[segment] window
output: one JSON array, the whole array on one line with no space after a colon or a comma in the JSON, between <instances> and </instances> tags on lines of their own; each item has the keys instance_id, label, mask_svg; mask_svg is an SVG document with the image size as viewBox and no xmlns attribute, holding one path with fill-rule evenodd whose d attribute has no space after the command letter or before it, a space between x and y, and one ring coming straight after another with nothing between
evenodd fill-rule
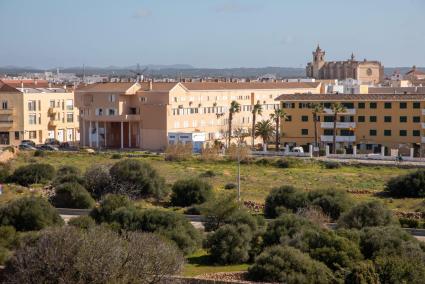
<instances>
[{"instance_id":1,"label":"window","mask_svg":"<svg viewBox=\"0 0 425 284\"><path fill-rule=\"evenodd\" d=\"M36 123L36 115L34 114L30 114L29 117L29 124L31 125L35 125Z\"/></svg>"},{"instance_id":2,"label":"window","mask_svg":"<svg viewBox=\"0 0 425 284\"><path fill-rule=\"evenodd\" d=\"M295 103L291 103L287 102L282 104L283 106L283 108L290 108L288 109L292 108L295 108Z\"/></svg>"},{"instance_id":3,"label":"window","mask_svg":"<svg viewBox=\"0 0 425 284\"><path fill-rule=\"evenodd\" d=\"M392 121L392 117L390 116L384 116L384 122L387 122L388 123Z\"/></svg>"},{"instance_id":4,"label":"window","mask_svg":"<svg viewBox=\"0 0 425 284\"><path fill-rule=\"evenodd\" d=\"M28 132L29 136L29 139L36 139L37 137L37 131L30 131Z\"/></svg>"},{"instance_id":5,"label":"window","mask_svg":"<svg viewBox=\"0 0 425 284\"><path fill-rule=\"evenodd\" d=\"M301 119L303 122L307 122L308 120L308 116L302 116Z\"/></svg>"},{"instance_id":6,"label":"window","mask_svg":"<svg viewBox=\"0 0 425 284\"><path fill-rule=\"evenodd\" d=\"M392 135L391 130L384 130L384 136L391 136Z\"/></svg>"},{"instance_id":7,"label":"window","mask_svg":"<svg viewBox=\"0 0 425 284\"><path fill-rule=\"evenodd\" d=\"M109 98L110 103L111 102L115 102L116 98L115 95L110 95Z\"/></svg>"},{"instance_id":8,"label":"window","mask_svg":"<svg viewBox=\"0 0 425 284\"><path fill-rule=\"evenodd\" d=\"M372 109L376 109L377 107L377 103L375 102L371 102L370 105L371 110Z\"/></svg>"},{"instance_id":9,"label":"window","mask_svg":"<svg viewBox=\"0 0 425 284\"><path fill-rule=\"evenodd\" d=\"M66 100L66 109L69 110L73 110L74 106L73 104L73 100L69 99L71 100Z\"/></svg>"},{"instance_id":10,"label":"window","mask_svg":"<svg viewBox=\"0 0 425 284\"><path fill-rule=\"evenodd\" d=\"M377 134L377 130L375 129L370 129L369 131L369 135L372 136L376 136Z\"/></svg>"},{"instance_id":11,"label":"window","mask_svg":"<svg viewBox=\"0 0 425 284\"><path fill-rule=\"evenodd\" d=\"M406 123L407 121L407 116L400 116L400 123Z\"/></svg>"},{"instance_id":12,"label":"window","mask_svg":"<svg viewBox=\"0 0 425 284\"><path fill-rule=\"evenodd\" d=\"M365 116L358 116L358 122L365 122Z\"/></svg>"},{"instance_id":13,"label":"window","mask_svg":"<svg viewBox=\"0 0 425 284\"><path fill-rule=\"evenodd\" d=\"M354 107L354 103L350 102L345 102L347 103L342 103L342 106L346 108L347 109L353 109Z\"/></svg>"},{"instance_id":14,"label":"window","mask_svg":"<svg viewBox=\"0 0 425 284\"><path fill-rule=\"evenodd\" d=\"M418 130L413 130L412 135L416 137L420 136L420 131Z\"/></svg>"},{"instance_id":15,"label":"window","mask_svg":"<svg viewBox=\"0 0 425 284\"><path fill-rule=\"evenodd\" d=\"M324 122L333 122L334 121L334 117L332 116L324 116Z\"/></svg>"},{"instance_id":16,"label":"window","mask_svg":"<svg viewBox=\"0 0 425 284\"><path fill-rule=\"evenodd\" d=\"M72 113L67 113L67 123L73 123L74 121L74 114Z\"/></svg>"},{"instance_id":17,"label":"window","mask_svg":"<svg viewBox=\"0 0 425 284\"><path fill-rule=\"evenodd\" d=\"M399 132L399 136L407 136L407 131L405 130L400 130Z\"/></svg>"},{"instance_id":18,"label":"window","mask_svg":"<svg viewBox=\"0 0 425 284\"><path fill-rule=\"evenodd\" d=\"M333 135L333 129L324 129L324 135L330 136L328 135Z\"/></svg>"},{"instance_id":19,"label":"window","mask_svg":"<svg viewBox=\"0 0 425 284\"><path fill-rule=\"evenodd\" d=\"M308 129L301 129L301 135L308 135Z\"/></svg>"},{"instance_id":20,"label":"window","mask_svg":"<svg viewBox=\"0 0 425 284\"><path fill-rule=\"evenodd\" d=\"M358 108L360 109L364 109L365 107L365 103L364 102L360 102L359 104L358 102Z\"/></svg>"},{"instance_id":21,"label":"window","mask_svg":"<svg viewBox=\"0 0 425 284\"><path fill-rule=\"evenodd\" d=\"M30 101L28 101L28 110L31 111L36 111L36 101L34 100Z\"/></svg>"},{"instance_id":22,"label":"window","mask_svg":"<svg viewBox=\"0 0 425 284\"><path fill-rule=\"evenodd\" d=\"M407 107L407 103L405 102L400 102L400 109L406 109Z\"/></svg>"},{"instance_id":23,"label":"window","mask_svg":"<svg viewBox=\"0 0 425 284\"><path fill-rule=\"evenodd\" d=\"M385 102L384 104L384 108L387 109L391 109L392 107L392 106L391 102Z\"/></svg>"},{"instance_id":24,"label":"window","mask_svg":"<svg viewBox=\"0 0 425 284\"><path fill-rule=\"evenodd\" d=\"M416 123L420 123L420 116L414 116L413 118L413 122Z\"/></svg>"},{"instance_id":25,"label":"window","mask_svg":"<svg viewBox=\"0 0 425 284\"><path fill-rule=\"evenodd\" d=\"M145 97L139 97L139 101L142 102L146 102L147 100L147 98Z\"/></svg>"},{"instance_id":26,"label":"window","mask_svg":"<svg viewBox=\"0 0 425 284\"><path fill-rule=\"evenodd\" d=\"M55 106L55 100L50 100L49 105L50 108L54 108Z\"/></svg>"},{"instance_id":27,"label":"window","mask_svg":"<svg viewBox=\"0 0 425 284\"><path fill-rule=\"evenodd\" d=\"M292 117L293 116L289 115L286 117L286 121L291 122L292 121Z\"/></svg>"},{"instance_id":28,"label":"window","mask_svg":"<svg viewBox=\"0 0 425 284\"><path fill-rule=\"evenodd\" d=\"M377 122L377 117L375 116L370 116L369 119L370 122Z\"/></svg>"},{"instance_id":29,"label":"window","mask_svg":"<svg viewBox=\"0 0 425 284\"><path fill-rule=\"evenodd\" d=\"M8 101L4 100L3 102L2 100L2 109L8 109Z\"/></svg>"},{"instance_id":30,"label":"window","mask_svg":"<svg viewBox=\"0 0 425 284\"><path fill-rule=\"evenodd\" d=\"M413 102L413 108L415 109L419 109L420 107L420 102Z\"/></svg>"},{"instance_id":31,"label":"window","mask_svg":"<svg viewBox=\"0 0 425 284\"><path fill-rule=\"evenodd\" d=\"M114 116L115 114L115 109L109 109L108 112L109 117L110 116Z\"/></svg>"},{"instance_id":32,"label":"window","mask_svg":"<svg viewBox=\"0 0 425 284\"><path fill-rule=\"evenodd\" d=\"M19 140L20 136L20 135L19 131L16 131L14 132L15 140Z\"/></svg>"}]
</instances>

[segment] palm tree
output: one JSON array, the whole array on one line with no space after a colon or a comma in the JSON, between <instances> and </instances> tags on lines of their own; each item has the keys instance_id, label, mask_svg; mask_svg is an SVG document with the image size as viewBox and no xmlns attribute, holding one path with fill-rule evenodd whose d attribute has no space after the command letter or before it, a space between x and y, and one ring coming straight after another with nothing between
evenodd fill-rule
<instances>
[{"instance_id":1,"label":"palm tree","mask_svg":"<svg viewBox=\"0 0 425 284\"><path fill-rule=\"evenodd\" d=\"M340 103L332 103L331 108L332 111L334 115L333 122L333 154L336 154L336 129L338 114L343 113L347 112L346 111L345 107Z\"/></svg>"},{"instance_id":2,"label":"palm tree","mask_svg":"<svg viewBox=\"0 0 425 284\"><path fill-rule=\"evenodd\" d=\"M240 112L240 110L241 108L239 103L235 101L232 101L229 109L228 124L228 146L227 144L228 148L230 145L232 133L232 125L233 115L236 113Z\"/></svg>"},{"instance_id":3,"label":"palm tree","mask_svg":"<svg viewBox=\"0 0 425 284\"><path fill-rule=\"evenodd\" d=\"M274 113L270 114L270 118L275 122L275 128L276 126L275 132L276 138L275 143L276 151L280 150L279 149L280 139L280 135L279 130L281 118L282 120L286 120L288 116L285 111L281 108L279 108L274 110Z\"/></svg>"},{"instance_id":4,"label":"palm tree","mask_svg":"<svg viewBox=\"0 0 425 284\"><path fill-rule=\"evenodd\" d=\"M271 137L272 137L274 131L273 126L271 120L263 120L261 121L256 123L255 128L255 137L261 136L260 137L262 138L263 142L263 149L267 150L267 144L270 138Z\"/></svg>"},{"instance_id":5,"label":"palm tree","mask_svg":"<svg viewBox=\"0 0 425 284\"><path fill-rule=\"evenodd\" d=\"M259 101L257 101L257 103L253 106L252 113L252 128L251 132L252 138L252 147L254 147L255 134L256 118L257 114L261 116L262 114L262 107Z\"/></svg>"},{"instance_id":6,"label":"palm tree","mask_svg":"<svg viewBox=\"0 0 425 284\"><path fill-rule=\"evenodd\" d=\"M323 104L319 103L314 103L312 106L312 110L314 126L314 139L315 137L314 144L315 142L314 146L317 147L319 143L318 142L317 124L318 120L318 114L323 113L324 109L324 108Z\"/></svg>"}]
</instances>

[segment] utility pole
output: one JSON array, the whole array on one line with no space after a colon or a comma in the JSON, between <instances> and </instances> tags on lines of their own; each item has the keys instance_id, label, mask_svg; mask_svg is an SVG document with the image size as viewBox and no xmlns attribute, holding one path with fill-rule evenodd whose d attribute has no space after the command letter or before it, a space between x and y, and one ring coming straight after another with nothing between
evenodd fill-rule
<instances>
[{"instance_id":1,"label":"utility pole","mask_svg":"<svg viewBox=\"0 0 425 284\"><path fill-rule=\"evenodd\" d=\"M240 182L240 163L241 159L240 150L240 143L238 143L238 150L237 169L237 193L238 203L240 203L241 199Z\"/></svg>"}]
</instances>

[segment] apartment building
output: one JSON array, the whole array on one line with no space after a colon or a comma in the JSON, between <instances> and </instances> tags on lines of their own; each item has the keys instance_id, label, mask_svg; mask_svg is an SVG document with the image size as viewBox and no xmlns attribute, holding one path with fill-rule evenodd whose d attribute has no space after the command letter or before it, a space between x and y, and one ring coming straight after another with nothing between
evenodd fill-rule
<instances>
[{"instance_id":1,"label":"apartment building","mask_svg":"<svg viewBox=\"0 0 425 284\"><path fill-rule=\"evenodd\" d=\"M284 94L276 98L289 116L287 121L282 123L282 142L293 146L298 145L305 146L314 143L315 135L315 128L312 111L313 104L323 104L325 110L319 114L317 126L318 138L322 146L329 145L332 150L333 142L334 114L331 109L331 103L341 103L346 111L337 115L336 134L336 149L345 149L347 153L352 153L355 146L358 153L377 153L381 151L381 146L385 147L386 155L399 151L403 154L409 154L412 147L416 156L420 154L421 146L425 141L425 94L321 94L317 95L305 94Z\"/></svg>"},{"instance_id":2,"label":"apartment building","mask_svg":"<svg viewBox=\"0 0 425 284\"><path fill-rule=\"evenodd\" d=\"M230 82L175 82L171 83L155 82L141 82L139 83L100 83L86 86L76 89L76 104L80 111L81 144L85 146L113 148L136 148L154 150L162 150L170 143L175 143L177 138L187 139L196 135L196 139L201 139L203 143L224 139L227 133L228 117L228 109L232 101L238 101L242 110L233 117L233 129L241 128L247 130L252 126L252 106L259 101L263 107L263 114L256 120L268 119L270 114L280 105L275 99L282 94L305 93L320 93L320 83L293 82L265 82L236 83Z\"/></svg>"},{"instance_id":3,"label":"apartment building","mask_svg":"<svg viewBox=\"0 0 425 284\"><path fill-rule=\"evenodd\" d=\"M37 83L21 82L8 80L8 85L0 80L0 146L13 145L19 145L22 140L31 140L38 144L44 143L47 138L54 138L62 142L67 142L76 143L79 139L79 134L78 111L74 105L74 93L61 88L40 87Z\"/></svg>"}]
</instances>

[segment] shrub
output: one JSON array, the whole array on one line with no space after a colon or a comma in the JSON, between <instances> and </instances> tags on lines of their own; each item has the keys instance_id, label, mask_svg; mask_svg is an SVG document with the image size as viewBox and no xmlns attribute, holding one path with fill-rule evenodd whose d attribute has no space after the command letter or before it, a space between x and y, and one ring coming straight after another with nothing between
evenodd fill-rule
<instances>
[{"instance_id":1,"label":"shrub","mask_svg":"<svg viewBox=\"0 0 425 284\"><path fill-rule=\"evenodd\" d=\"M237 145L233 144L226 149L226 153L227 159L231 161L235 161L240 160L241 162L244 161L249 161L250 157L249 156L250 152L250 148L247 146L242 146L238 147Z\"/></svg>"},{"instance_id":2,"label":"shrub","mask_svg":"<svg viewBox=\"0 0 425 284\"><path fill-rule=\"evenodd\" d=\"M249 252L251 248L250 243L253 237L251 229L246 225L224 225L208 236L207 243L207 247L209 248L210 256L214 263L225 265L228 264L243 263L249 260Z\"/></svg>"},{"instance_id":3,"label":"shrub","mask_svg":"<svg viewBox=\"0 0 425 284\"><path fill-rule=\"evenodd\" d=\"M61 166L57 171L57 176L75 175L77 176L81 175L81 170L78 168L74 166L70 165L64 165L66 166Z\"/></svg>"},{"instance_id":4,"label":"shrub","mask_svg":"<svg viewBox=\"0 0 425 284\"><path fill-rule=\"evenodd\" d=\"M276 160L275 165L276 167L281 168L292 168L299 167L302 163L302 161L292 157L287 157L285 158L284 158Z\"/></svg>"},{"instance_id":5,"label":"shrub","mask_svg":"<svg viewBox=\"0 0 425 284\"><path fill-rule=\"evenodd\" d=\"M405 253L401 253L400 255L385 255L377 257L375 261L376 270L379 276L380 283L424 283L425 275L425 267L424 263L425 259L423 257L419 258L411 255L405 255Z\"/></svg>"},{"instance_id":6,"label":"shrub","mask_svg":"<svg viewBox=\"0 0 425 284\"><path fill-rule=\"evenodd\" d=\"M111 155L111 159L121 159L122 155L121 157L121 154L117 153L115 153Z\"/></svg>"},{"instance_id":7,"label":"shrub","mask_svg":"<svg viewBox=\"0 0 425 284\"><path fill-rule=\"evenodd\" d=\"M0 163L0 183L5 183L8 179L10 175L10 169L8 165L6 164Z\"/></svg>"},{"instance_id":8,"label":"shrub","mask_svg":"<svg viewBox=\"0 0 425 284\"><path fill-rule=\"evenodd\" d=\"M405 175L396 177L391 179L387 182L385 190L390 196L397 197L425 197L425 170L418 170L418 171Z\"/></svg>"},{"instance_id":9,"label":"shrub","mask_svg":"<svg viewBox=\"0 0 425 284\"><path fill-rule=\"evenodd\" d=\"M205 203L199 206L206 231L213 231L224 225L226 220L231 216L238 211L238 204L235 200L235 196L232 194L223 194L210 199Z\"/></svg>"},{"instance_id":10,"label":"shrub","mask_svg":"<svg viewBox=\"0 0 425 284\"><path fill-rule=\"evenodd\" d=\"M36 150L33 155L35 156L33 157L44 157L46 156L46 152L41 150Z\"/></svg>"},{"instance_id":11,"label":"shrub","mask_svg":"<svg viewBox=\"0 0 425 284\"><path fill-rule=\"evenodd\" d=\"M87 230L88 229L93 228L96 224L95 220L89 216L80 216L71 219L68 221L68 225L73 226L78 228Z\"/></svg>"},{"instance_id":12,"label":"shrub","mask_svg":"<svg viewBox=\"0 0 425 284\"><path fill-rule=\"evenodd\" d=\"M336 169L341 168L341 163L333 161L324 161L323 164L326 169Z\"/></svg>"},{"instance_id":13,"label":"shrub","mask_svg":"<svg viewBox=\"0 0 425 284\"><path fill-rule=\"evenodd\" d=\"M94 208L95 202L86 189L77 183L65 183L58 186L55 191L55 195L52 198L52 203L55 207L62 208L72 208L85 209Z\"/></svg>"},{"instance_id":14,"label":"shrub","mask_svg":"<svg viewBox=\"0 0 425 284\"><path fill-rule=\"evenodd\" d=\"M219 159L220 151L220 147L215 145L210 147L208 144L201 150L201 154L200 156L201 160L206 161L215 161Z\"/></svg>"},{"instance_id":15,"label":"shrub","mask_svg":"<svg viewBox=\"0 0 425 284\"><path fill-rule=\"evenodd\" d=\"M179 180L174 183L172 187L171 202L172 206L179 206L183 207L190 206L194 204L200 204L205 202L212 194L212 187L209 183L199 179L193 178L188 179Z\"/></svg>"},{"instance_id":16,"label":"shrub","mask_svg":"<svg viewBox=\"0 0 425 284\"><path fill-rule=\"evenodd\" d=\"M255 162L256 165L264 166L268 166L272 164L274 162L271 159L267 158L259 158L261 159L256 159Z\"/></svg>"},{"instance_id":17,"label":"shrub","mask_svg":"<svg viewBox=\"0 0 425 284\"><path fill-rule=\"evenodd\" d=\"M236 189L237 188L237 184L233 183L226 183L224 187L224 189L228 190L232 189Z\"/></svg>"},{"instance_id":18,"label":"shrub","mask_svg":"<svg viewBox=\"0 0 425 284\"><path fill-rule=\"evenodd\" d=\"M308 193L308 198L311 203L311 205L320 207L324 213L334 220L337 220L343 212L347 211L348 209L352 207L352 201L348 195L345 191L332 189L326 190L320 190L312 191Z\"/></svg>"},{"instance_id":19,"label":"shrub","mask_svg":"<svg viewBox=\"0 0 425 284\"><path fill-rule=\"evenodd\" d=\"M333 280L332 272L323 264L310 258L309 256L294 248L285 246L274 246L267 249L257 257L254 264L248 269L248 277L255 281L287 283L332 283L334 279Z\"/></svg>"},{"instance_id":20,"label":"shrub","mask_svg":"<svg viewBox=\"0 0 425 284\"><path fill-rule=\"evenodd\" d=\"M123 195L107 194L101 201L99 207L95 208L91 211L90 216L98 223L107 222L111 222L113 212L118 209L124 207L124 208L133 206L132 205L128 197Z\"/></svg>"},{"instance_id":21,"label":"shrub","mask_svg":"<svg viewBox=\"0 0 425 284\"><path fill-rule=\"evenodd\" d=\"M338 221L338 227L347 228L351 228L360 229L364 227L375 226L387 226L393 222L391 211L386 208L381 202L377 201L371 201L369 202L365 202L357 205L341 216Z\"/></svg>"},{"instance_id":22,"label":"shrub","mask_svg":"<svg viewBox=\"0 0 425 284\"><path fill-rule=\"evenodd\" d=\"M87 169L84 175L84 183L85 187L88 191L94 198L99 199L102 195L107 194L110 190L111 185L112 181L109 172L109 168L104 165L94 165Z\"/></svg>"},{"instance_id":23,"label":"shrub","mask_svg":"<svg viewBox=\"0 0 425 284\"><path fill-rule=\"evenodd\" d=\"M31 164L19 167L14 172L12 176L12 180L17 183L21 185L26 186L33 184L44 183L52 180L55 175L55 171L54 167L48 164L39 164Z\"/></svg>"},{"instance_id":24,"label":"shrub","mask_svg":"<svg viewBox=\"0 0 425 284\"><path fill-rule=\"evenodd\" d=\"M206 170L206 171L200 174L199 176L202 178L210 178L216 176L215 172L211 170Z\"/></svg>"},{"instance_id":25,"label":"shrub","mask_svg":"<svg viewBox=\"0 0 425 284\"><path fill-rule=\"evenodd\" d=\"M54 207L43 198L35 197L25 197L12 201L0 209L0 225L9 225L15 227L16 230L21 231L28 231L39 230L51 225L62 225L63 221Z\"/></svg>"},{"instance_id":26,"label":"shrub","mask_svg":"<svg viewBox=\"0 0 425 284\"><path fill-rule=\"evenodd\" d=\"M256 232L259 226L264 224L262 224L264 220L261 216L255 217L245 209L238 209L224 219L224 223L233 225L237 226L244 225L248 226L249 228L252 232Z\"/></svg>"},{"instance_id":27,"label":"shrub","mask_svg":"<svg viewBox=\"0 0 425 284\"><path fill-rule=\"evenodd\" d=\"M192 155L193 148L192 144L188 143L186 144L182 144L178 143L180 144L172 144L168 145L165 151L165 160L168 161L182 161L190 159Z\"/></svg>"},{"instance_id":28,"label":"shrub","mask_svg":"<svg viewBox=\"0 0 425 284\"><path fill-rule=\"evenodd\" d=\"M113 165L109 172L114 186L113 191L116 193L125 194L133 198L153 196L157 198L162 198L167 194L164 179L158 175L157 171L148 164L137 160L130 160L129 159L120 161Z\"/></svg>"},{"instance_id":29,"label":"shrub","mask_svg":"<svg viewBox=\"0 0 425 284\"><path fill-rule=\"evenodd\" d=\"M417 228L421 225L420 224L419 220L415 219L407 218L399 218L399 222L402 227L409 228Z\"/></svg>"},{"instance_id":30,"label":"shrub","mask_svg":"<svg viewBox=\"0 0 425 284\"><path fill-rule=\"evenodd\" d=\"M350 272L346 275L345 279L345 283L348 284L378 284L380 283L379 279L379 275L376 272L373 262L369 261L363 261L361 262L357 262L353 267Z\"/></svg>"},{"instance_id":31,"label":"shrub","mask_svg":"<svg viewBox=\"0 0 425 284\"><path fill-rule=\"evenodd\" d=\"M290 186L283 186L278 188L274 188L269 194L266 199L265 204L265 216L268 218L274 218L278 216L279 208L284 207L294 211L307 205L307 195L303 192L297 191L294 187Z\"/></svg>"}]
</instances>

